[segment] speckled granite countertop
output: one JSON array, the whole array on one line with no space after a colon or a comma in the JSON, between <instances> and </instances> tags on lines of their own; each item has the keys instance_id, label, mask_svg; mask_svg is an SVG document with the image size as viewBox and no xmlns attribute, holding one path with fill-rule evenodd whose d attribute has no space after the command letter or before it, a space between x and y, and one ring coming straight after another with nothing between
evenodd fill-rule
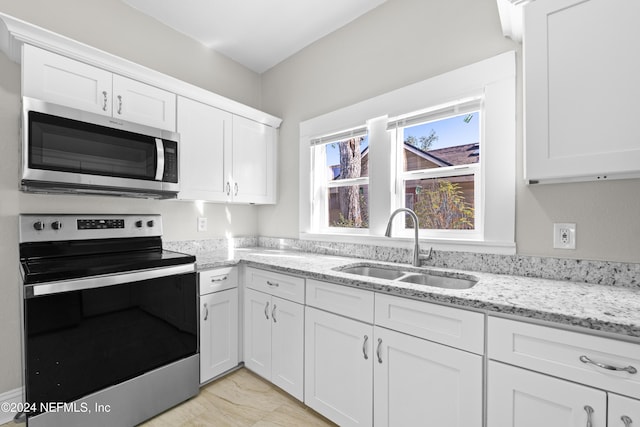
<instances>
[{"instance_id":1,"label":"speckled granite countertop","mask_svg":"<svg viewBox=\"0 0 640 427\"><path fill-rule=\"evenodd\" d=\"M494 313L510 315L585 328L591 330L623 335L627 339L640 342L640 292L633 288L561 281L427 267L424 269L451 274L470 274L480 279L473 288L461 290L439 288L354 275L333 270L344 265L368 263L363 259L321 255L311 253L260 248L241 248L230 253L226 251L202 253L196 253L198 269L202 270L232 265L242 261L252 266L272 269L285 273L416 299ZM378 264L399 265L372 261Z\"/></svg>"}]
</instances>

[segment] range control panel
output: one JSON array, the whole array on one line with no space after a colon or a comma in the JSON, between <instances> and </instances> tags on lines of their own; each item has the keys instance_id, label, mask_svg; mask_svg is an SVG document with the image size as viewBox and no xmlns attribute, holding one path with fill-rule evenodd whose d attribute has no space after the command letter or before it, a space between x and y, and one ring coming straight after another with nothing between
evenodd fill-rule
<instances>
[{"instance_id":1,"label":"range control panel","mask_svg":"<svg viewBox=\"0 0 640 427\"><path fill-rule=\"evenodd\" d=\"M125 225L124 219L77 219L77 227L79 230L92 229L124 229Z\"/></svg>"},{"instance_id":2,"label":"range control panel","mask_svg":"<svg viewBox=\"0 0 640 427\"><path fill-rule=\"evenodd\" d=\"M24 214L19 216L20 243L28 242L112 238L147 237L162 236L162 225L161 216L153 214L139 215L126 214L118 215L97 215L53 214Z\"/></svg>"}]
</instances>

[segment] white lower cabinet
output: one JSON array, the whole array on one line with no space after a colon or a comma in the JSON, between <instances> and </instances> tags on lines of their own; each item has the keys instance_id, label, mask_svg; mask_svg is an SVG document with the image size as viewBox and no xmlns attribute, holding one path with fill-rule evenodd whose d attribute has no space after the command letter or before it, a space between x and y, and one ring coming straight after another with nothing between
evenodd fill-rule
<instances>
[{"instance_id":1,"label":"white lower cabinet","mask_svg":"<svg viewBox=\"0 0 640 427\"><path fill-rule=\"evenodd\" d=\"M607 393L603 391L538 373L492 361L490 361L488 367L488 427L605 427L607 420Z\"/></svg>"},{"instance_id":2,"label":"white lower cabinet","mask_svg":"<svg viewBox=\"0 0 640 427\"><path fill-rule=\"evenodd\" d=\"M444 427L481 427L483 414L482 384L483 360L481 356L376 326L374 330L374 421L375 427L415 426L424 425Z\"/></svg>"},{"instance_id":3,"label":"white lower cabinet","mask_svg":"<svg viewBox=\"0 0 640 427\"><path fill-rule=\"evenodd\" d=\"M305 404L341 426L371 426L373 422L373 344L373 325L322 311L311 307L305 307Z\"/></svg>"},{"instance_id":4,"label":"white lower cabinet","mask_svg":"<svg viewBox=\"0 0 640 427\"><path fill-rule=\"evenodd\" d=\"M488 427L629 427L640 426L640 382L637 371L640 366L640 345L598 336L490 316L488 323L488 392Z\"/></svg>"},{"instance_id":5,"label":"white lower cabinet","mask_svg":"<svg viewBox=\"0 0 640 427\"><path fill-rule=\"evenodd\" d=\"M608 405L608 427L633 427L640 426L640 401L626 397L621 396L614 394L609 394Z\"/></svg>"},{"instance_id":6,"label":"white lower cabinet","mask_svg":"<svg viewBox=\"0 0 640 427\"><path fill-rule=\"evenodd\" d=\"M304 305L250 289L245 289L244 321L244 361L247 368L268 380L299 400L303 400L304 350Z\"/></svg>"},{"instance_id":7,"label":"white lower cabinet","mask_svg":"<svg viewBox=\"0 0 640 427\"><path fill-rule=\"evenodd\" d=\"M431 425L441 427L483 427L483 356L478 355L404 333L368 323L369 319L373 320L373 300L369 291L314 281L308 281L307 304L316 304L322 309L306 306L305 318L305 404L342 426L406 426ZM417 308L412 300L384 295L386 305L393 307L391 311L378 310L378 294L375 294L375 322L392 313L396 323L410 329L413 321L405 316L403 322L394 314L402 307L413 311L413 319L420 319L430 311L432 316L441 315L439 306L423 303ZM358 308L353 316L361 320L344 317L352 315L345 309L348 301ZM456 319L457 310L463 318L463 310L447 309L447 319Z\"/></svg>"},{"instance_id":8,"label":"white lower cabinet","mask_svg":"<svg viewBox=\"0 0 640 427\"><path fill-rule=\"evenodd\" d=\"M233 368L238 365L238 288L201 296L201 324L200 334L201 338L200 349L200 381L203 383Z\"/></svg>"},{"instance_id":9,"label":"white lower cabinet","mask_svg":"<svg viewBox=\"0 0 640 427\"><path fill-rule=\"evenodd\" d=\"M237 277L237 268L225 268L223 269L206 271L199 273L200 303L200 382L204 383L237 366L239 362L238 341L239 323Z\"/></svg>"}]
</instances>

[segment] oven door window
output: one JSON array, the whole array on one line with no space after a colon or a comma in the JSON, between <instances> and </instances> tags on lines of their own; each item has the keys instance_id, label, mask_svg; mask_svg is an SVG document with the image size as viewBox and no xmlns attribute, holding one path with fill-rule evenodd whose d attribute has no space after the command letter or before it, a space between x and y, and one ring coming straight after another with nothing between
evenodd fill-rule
<instances>
[{"instance_id":1,"label":"oven door window","mask_svg":"<svg viewBox=\"0 0 640 427\"><path fill-rule=\"evenodd\" d=\"M26 362L27 401L39 405L43 402L70 402L106 387L122 382L170 363L195 354L197 350L197 294L195 272L126 284L36 297L25 300Z\"/></svg>"},{"instance_id":2,"label":"oven door window","mask_svg":"<svg viewBox=\"0 0 640 427\"><path fill-rule=\"evenodd\" d=\"M28 159L30 168L124 178L154 180L156 174L157 152L155 139L138 134L31 111L29 115L29 154Z\"/></svg>"}]
</instances>

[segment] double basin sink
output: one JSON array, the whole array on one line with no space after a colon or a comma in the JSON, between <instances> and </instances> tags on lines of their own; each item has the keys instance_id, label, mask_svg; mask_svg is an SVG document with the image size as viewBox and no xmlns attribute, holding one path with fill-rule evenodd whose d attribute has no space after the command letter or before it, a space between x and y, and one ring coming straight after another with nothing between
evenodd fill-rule
<instances>
[{"instance_id":1,"label":"double basin sink","mask_svg":"<svg viewBox=\"0 0 640 427\"><path fill-rule=\"evenodd\" d=\"M334 268L335 271L362 276L370 277L388 280L449 289L468 289L472 287L477 283L478 279L474 276L456 273L451 274L435 271L426 271L422 268L402 266L395 266L383 264L367 263L360 263L352 265L348 265Z\"/></svg>"}]
</instances>

